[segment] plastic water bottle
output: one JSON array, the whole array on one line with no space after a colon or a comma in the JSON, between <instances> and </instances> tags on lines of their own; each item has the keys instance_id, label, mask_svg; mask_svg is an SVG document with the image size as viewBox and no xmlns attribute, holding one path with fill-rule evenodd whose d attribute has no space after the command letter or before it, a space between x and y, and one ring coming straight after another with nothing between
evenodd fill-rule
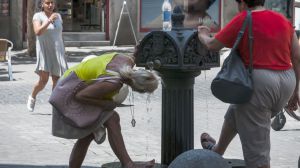
<instances>
[{"instance_id":1,"label":"plastic water bottle","mask_svg":"<svg viewBox=\"0 0 300 168\"><path fill-rule=\"evenodd\" d=\"M164 2L162 6L162 11L163 27L163 31L171 31L172 27L171 18L171 12L172 8L170 3L169 0L164 0Z\"/></svg>"}]
</instances>

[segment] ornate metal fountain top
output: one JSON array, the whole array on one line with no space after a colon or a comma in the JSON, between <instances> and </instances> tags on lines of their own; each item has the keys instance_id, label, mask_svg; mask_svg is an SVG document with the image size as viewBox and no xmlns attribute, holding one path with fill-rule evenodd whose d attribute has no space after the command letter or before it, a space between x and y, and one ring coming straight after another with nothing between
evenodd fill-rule
<instances>
[{"instance_id":1,"label":"ornate metal fountain top","mask_svg":"<svg viewBox=\"0 0 300 168\"><path fill-rule=\"evenodd\" d=\"M184 18L185 20L185 15L183 14L183 10L182 8L184 7L180 6L176 6L173 11L172 18L171 16L172 20L172 28L175 29L180 29L184 27L183 24Z\"/></svg>"},{"instance_id":2,"label":"ornate metal fountain top","mask_svg":"<svg viewBox=\"0 0 300 168\"><path fill-rule=\"evenodd\" d=\"M195 71L206 70L212 67L219 67L219 52L214 52L208 51L206 47L199 41L198 36L197 30L192 28L184 28L183 24L185 17L183 13L183 7L179 6L176 6L173 11L172 16L172 24L173 26L172 31L153 31L147 34L140 43L138 47L138 52L136 60L137 66L153 68L159 71L162 70L166 70L170 69L182 71Z\"/></svg>"}]
</instances>

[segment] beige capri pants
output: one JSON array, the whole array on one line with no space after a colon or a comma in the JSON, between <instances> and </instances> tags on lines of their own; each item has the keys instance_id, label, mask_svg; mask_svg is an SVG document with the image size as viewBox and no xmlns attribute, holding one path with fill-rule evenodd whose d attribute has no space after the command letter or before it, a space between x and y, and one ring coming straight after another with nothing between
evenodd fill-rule
<instances>
[{"instance_id":1,"label":"beige capri pants","mask_svg":"<svg viewBox=\"0 0 300 168\"><path fill-rule=\"evenodd\" d=\"M254 92L250 102L242 105L230 105L226 114L225 117L226 122L239 134L242 145L243 153L247 168L256 168L265 165L270 165L270 134L271 118L277 114L287 103L294 91L296 84L296 77L293 69L283 71L279 71L260 69L254 69L253 74Z\"/></svg>"}]
</instances>

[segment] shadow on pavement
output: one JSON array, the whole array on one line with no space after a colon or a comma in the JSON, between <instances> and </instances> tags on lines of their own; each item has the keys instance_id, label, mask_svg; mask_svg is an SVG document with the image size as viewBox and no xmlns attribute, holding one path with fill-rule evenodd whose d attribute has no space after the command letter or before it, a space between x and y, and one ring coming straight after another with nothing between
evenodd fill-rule
<instances>
[{"instance_id":1,"label":"shadow on pavement","mask_svg":"<svg viewBox=\"0 0 300 168\"><path fill-rule=\"evenodd\" d=\"M91 55L97 55L97 56L102 54L112 52L127 53L131 53L134 51L131 49L123 49L125 50L120 49L116 50L117 49L108 49L104 50L98 49L100 50L95 49L87 51L78 51L78 49L74 51L66 51L66 55L68 63L69 62L79 62L85 57ZM35 64L36 62L36 57L30 57L26 51L26 50L16 53L14 53L12 57L12 63L13 65L24 64Z\"/></svg>"},{"instance_id":2,"label":"shadow on pavement","mask_svg":"<svg viewBox=\"0 0 300 168\"><path fill-rule=\"evenodd\" d=\"M6 70L4 70L0 69L0 75L8 75L8 71ZM13 74L18 73L24 73L26 71L13 71Z\"/></svg>"},{"instance_id":3,"label":"shadow on pavement","mask_svg":"<svg viewBox=\"0 0 300 168\"><path fill-rule=\"evenodd\" d=\"M35 57L31 57L25 52L20 52L22 53L17 53L12 55L12 65L27 64L34 64L36 63L36 59Z\"/></svg>"},{"instance_id":4,"label":"shadow on pavement","mask_svg":"<svg viewBox=\"0 0 300 168\"><path fill-rule=\"evenodd\" d=\"M6 76L8 77L4 76L0 76L0 81L10 81L8 75ZM16 81L16 79L13 79L13 81Z\"/></svg>"},{"instance_id":5,"label":"shadow on pavement","mask_svg":"<svg viewBox=\"0 0 300 168\"><path fill-rule=\"evenodd\" d=\"M78 57L84 57L90 55L98 55L96 56L106 53L114 52L125 53L133 53L133 49L123 49L125 50L120 49L116 50L117 49L107 49L103 50L99 49L100 50L94 49L93 50L87 51L86 52L82 51L70 51L70 50L66 52L67 57L68 56L75 57L73 56Z\"/></svg>"},{"instance_id":6,"label":"shadow on pavement","mask_svg":"<svg viewBox=\"0 0 300 168\"><path fill-rule=\"evenodd\" d=\"M68 168L68 166L66 165L25 165L9 164L0 164L0 168ZM81 168L98 168L100 167L84 166Z\"/></svg>"},{"instance_id":7,"label":"shadow on pavement","mask_svg":"<svg viewBox=\"0 0 300 168\"><path fill-rule=\"evenodd\" d=\"M121 163L119 162L110 162L112 163L103 164L101 168L122 168ZM166 168L168 167L157 163L156 162L153 168ZM140 162L135 162L138 163L142 163Z\"/></svg>"},{"instance_id":8,"label":"shadow on pavement","mask_svg":"<svg viewBox=\"0 0 300 168\"><path fill-rule=\"evenodd\" d=\"M4 69L0 69L0 81L10 81L8 75L8 71ZM18 73L22 73L26 71L13 71L13 76L14 78L14 74ZM14 79L13 77L13 81L16 81L15 77Z\"/></svg>"},{"instance_id":9,"label":"shadow on pavement","mask_svg":"<svg viewBox=\"0 0 300 168\"><path fill-rule=\"evenodd\" d=\"M283 130L279 130L282 131L300 131L300 129L281 129Z\"/></svg>"},{"instance_id":10,"label":"shadow on pavement","mask_svg":"<svg viewBox=\"0 0 300 168\"><path fill-rule=\"evenodd\" d=\"M51 113L32 113L32 115L36 115L47 116L51 116L53 114Z\"/></svg>"}]
</instances>

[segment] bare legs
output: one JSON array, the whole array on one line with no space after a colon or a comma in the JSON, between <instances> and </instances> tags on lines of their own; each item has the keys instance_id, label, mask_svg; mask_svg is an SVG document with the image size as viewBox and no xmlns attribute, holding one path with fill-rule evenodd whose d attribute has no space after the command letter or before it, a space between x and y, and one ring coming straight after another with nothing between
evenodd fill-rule
<instances>
[{"instance_id":1,"label":"bare legs","mask_svg":"<svg viewBox=\"0 0 300 168\"><path fill-rule=\"evenodd\" d=\"M229 121L224 120L224 121L221 132L218 143L214 145L214 146L211 150L221 155L223 155L225 152L228 146L233 139L237 134L237 131L227 122ZM210 140L213 139L210 137L206 139L210 142L208 143L213 143L214 140ZM270 168L270 165L265 165L263 166L257 168Z\"/></svg>"},{"instance_id":2,"label":"bare legs","mask_svg":"<svg viewBox=\"0 0 300 168\"><path fill-rule=\"evenodd\" d=\"M107 128L108 138L110 145L116 156L117 156L124 168L149 168L153 167L154 163L154 160L147 162L146 162L139 164L134 164L127 152L123 139L121 132L120 120L119 115L115 112L111 118L107 121L106 121L105 125ZM92 134L84 138L78 140L74 146L70 157L70 168L80 168L81 165L83 161L90 143L93 139L94 138Z\"/></svg>"},{"instance_id":3,"label":"bare legs","mask_svg":"<svg viewBox=\"0 0 300 168\"><path fill-rule=\"evenodd\" d=\"M32 98L36 99L37 94L42 90L43 90L47 83L49 78L49 72L41 71L40 70L38 74L39 76L39 80L35 85L33 89L32 94L31 93ZM52 89L54 88L59 78L58 76L53 76L52 74L52 80L53 84Z\"/></svg>"},{"instance_id":4,"label":"bare legs","mask_svg":"<svg viewBox=\"0 0 300 168\"><path fill-rule=\"evenodd\" d=\"M39 71L38 76L39 74L39 80L35 85L33 89L32 95L31 93L32 98L36 99L37 94L45 87L48 81L49 77L49 72Z\"/></svg>"},{"instance_id":5,"label":"bare legs","mask_svg":"<svg viewBox=\"0 0 300 168\"><path fill-rule=\"evenodd\" d=\"M59 77L57 76L52 75L52 91L56 85L58 80L59 80Z\"/></svg>"},{"instance_id":6,"label":"bare legs","mask_svg":"<svg viewBox=\"0 0 300 168\"><path fill-rule=\"evenodd\" d=\"M113 115L105 124L106 128L107 126L108 139L111 147L115 154L123 165L128 163L132 161L129 156L126 149L121 132L120 120L119 116L115 111Z\"/></svg>"},{"instance_id":7,"label":"bare legs","mask_svg":"<svg viewBox=\"0 0 300 168\"><path fill-rule=\"evenodd\" d=\"M225 119L224 121L221 132L218 143L216 144L212 150L221 155L223 155L225 152L228 146L233 139L237 134L236 130L230 126L230 125Z\"/></svg>"},{"instance_id":8,"label":"bare legs","mask_svg":"<svg viewBox=\"0 0 300 168\"><path fill-rule=\"evenodd\" d=\"M85 157L87 152L87 150L90 144L94 137L93 138L93 134L90 134L90 135L84 138L77 140L77 141L74 146L70 156L69 163L69 168L80 168Z\"/></svg>"}]
</instances>

